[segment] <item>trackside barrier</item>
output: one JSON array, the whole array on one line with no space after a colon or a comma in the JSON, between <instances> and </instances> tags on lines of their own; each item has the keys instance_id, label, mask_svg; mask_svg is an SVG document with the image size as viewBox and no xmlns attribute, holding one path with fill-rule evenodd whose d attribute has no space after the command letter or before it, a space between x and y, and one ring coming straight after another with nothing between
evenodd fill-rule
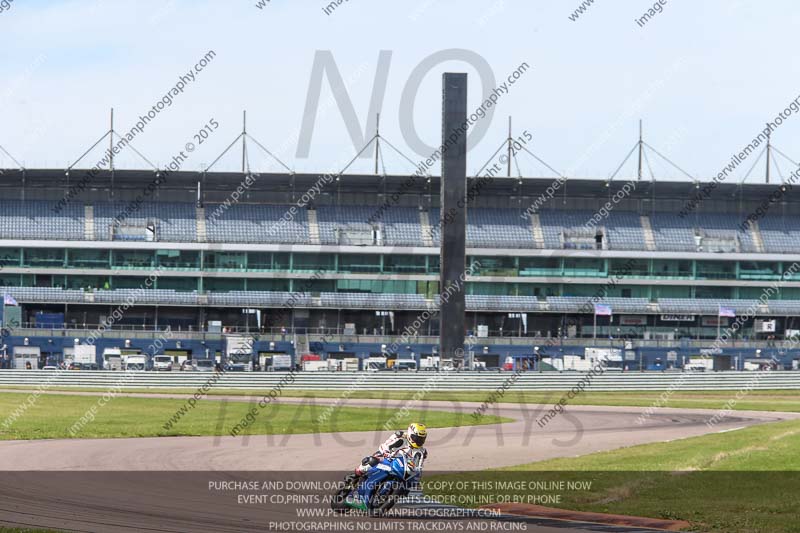
<instances>
[{"instance_id":1,"label":"trackside barrier","mask_svg":"<svg viewBox=\"0 0 800 533\"><path fill-rule=\"evenodd\" d=\"M650 390L667 390L672 384L683 380L680 390L694 390L785 389L800 390L800 371L780 371L759 373L754 371L696 372L685 375L679 372L654 372L606 373L594 376L587 390L601 391ZM428 372L399 372L301 372L296 374L295 381L284 388L299 390L345 390L357 384L359 390L415 390ZM41 385L44 389L60 387L88 387L104 389L118 385L121 372L107 371L84 371L62 372L53 379L54 371L32 370L0 370L0 388L15 386L35 387ZM212 374L203 372L140 372L125 381L123 388L181 388L194 389L204 384ZM447 372L437 382L437 390L496 390L510 376L511 372ZM569 390L585 375L580 372L528 372L520 374L511 390ZM219 379L214 388L256 389L268 390L276 386L283 376L284 372L228 372Z\"/></svg>"}]
</instances>

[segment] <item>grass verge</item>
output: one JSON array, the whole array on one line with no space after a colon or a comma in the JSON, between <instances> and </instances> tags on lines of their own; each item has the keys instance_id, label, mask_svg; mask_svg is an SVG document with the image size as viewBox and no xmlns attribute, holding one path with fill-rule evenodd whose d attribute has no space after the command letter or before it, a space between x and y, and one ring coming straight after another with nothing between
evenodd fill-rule
<instances>
[{"instance_id":1,"label":"grass verge","mask_svg":"<svg viewBox=\"0 0 800 533\"><path fill-rule=\"evenodd\" d=\"M185 403L183 399L170 399L117 397L98 408L99 396L42 395L17 418L8 424L8 415L16 410L30 395L22 393L0 393L0 440L31 439L140 437L165 436L203 436L226 435L247 413L255 403L241 402L199 401L194 409L188 410L169 430L164 427ZM292 404L278 401L261 410L256 422L240 433L256 435L380 430L388 420L392 419L393 427L402 428L412 421L421 421L432 427L448 427L474 424L474 420L468 414L437 411L423 411L412 409L403 418L393 418L398 409L396 404L371 408L338 407L330 411L327 404ZM95 406L96 410L93 420L84 425L75 435L71 435L69 429ZM481 425L511 420L507 418L488 416L480 420Z\"/></svg>"},{"instance_id":2,"label":"grass verge","mask_svg":"<svg viewBox=\"0 0 800 533\"><path fill-rule=\"evenodd\" d=\"M664 391L583 392L570 401L570 405L619 406L632 406L649 407L657 403L666 407L689 408L722 409L728 401L736 395L737 390L703 391L688 391L680 390L668 395L666 402L659 401ZM733 409L740 410L800 412L800 390L754 390L737 402ZM548 405L555 403L565 391L516 391L512 389L499 399L499 403L518 403ZM480 391L428 391L425 400L460 402L484 402L492 390ZM352 399L370 399L409 400L418 391L356 390L346 396ZM283 390L283 397L306 398L342 398L343 390L290 390ZM259 397L269 390L252 390L215 388L210 391L210 395L250 396ZM172 389L166 388L156 389L138 388L125 390L123 392L161 394L193 394L197 389L179 388ZM48 391L69 391L104 392L108 389L65 387L52 387Z\"/></svg>"},{"instance_id":3,"label":"grass verge","mask_svg":"<svg viewBox=\"0 0 800 533\"><path fill-rule=\"evenodd\" d=\"M693 531L736 533L800 533L797 496L800 492L800 420L759 425L744 429L668 442L636 446L571 458L550 460L502 469L429 478L428 482L439 482L442 486L425 492L465 506L477 506L490 502L518 501L567 509L690 521ZM454 490L453 482L464 482L461 490ZM525 485L501 485L515 480Z\"/></svg>"}]
</instances>

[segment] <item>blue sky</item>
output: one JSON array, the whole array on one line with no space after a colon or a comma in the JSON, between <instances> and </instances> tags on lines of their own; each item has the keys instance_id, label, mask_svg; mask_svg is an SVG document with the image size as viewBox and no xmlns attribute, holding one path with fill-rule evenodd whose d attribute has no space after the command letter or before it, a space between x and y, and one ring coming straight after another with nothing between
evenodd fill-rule
<instances>
[{"instance_id":1,"label":"blue sky","mask_svg":"<svg viewBox=\"0 0 800 533\"><path fill-rule=\"evenodd\" d=\"M308 158L296 158L296 143L286 143L300 128L316 51L330 49L344 79L355 77L348 90L363 130L381 49L392 52L382 110L382 134L415 161L419 158L400 131L400 99L410 73L424 58L440 50L455 48L473 51L486 60L499 82L524 61L532 67L499 102L486 135L468 154L471 173L480 168L506 136L507 116L512 114L517 135L527 129L533 136L533 151L557 169L576 177L607 178L636 141L639 117L644 118L645 140L699 179L709 179L800 93L800 62L792 60L799 9L791 1L668 1L662 12L640 28L634 21L653 3L622 0L596 0L575 22L568 18L580 1L446 0L348 0L327 16L322 9L327 2L312 0L271 0L262 10L255 7L257 0L214 2L180 0L154 1L87 0L82 2L16 0L0 16L0 144L29 168L66 168L107 129L109 107L115 107L117 131L126 131L210 49L217 57L134 141L134 147L162 167L213 117L221 126L192 155L186 168L198 169L214 160L241 130L241 110L248 109L248 130L296 171L336 171L356 152L337 106L317 117ZM481 81L472 65L450 60L436 66L425 77L416 98L413 122L423 141L433 146L440 134L440 75L444 70L470 73L470 109L481 103ZM800 115L787 119L774 135L775 146L800 160ZM524 176L550 175L527 154L518 160ZM682 179L681 173L650 157L657 179ZM408 173L412 167L386 152L388 173ZM129 151L118 156L118 168L140 168L144 165ZM258 170L276 170L267 157L252 151L251 167ZM217 169L236 170L241 161L238 151L219 161ZM351 170L369 172L373 162L360 159ZM332 95L326 79L322 92L323 103ZM619 176L630 177L636 169L631 162ZM87 157L87 165L101 157L99 150ZM736 171L740 179L750 166L749 162ZM760 167L749 180L764 179ZM0 167L14 165L0 154ZM781 165L786 176L791 170L787 162Z\"/></svg>"}]
</instances>

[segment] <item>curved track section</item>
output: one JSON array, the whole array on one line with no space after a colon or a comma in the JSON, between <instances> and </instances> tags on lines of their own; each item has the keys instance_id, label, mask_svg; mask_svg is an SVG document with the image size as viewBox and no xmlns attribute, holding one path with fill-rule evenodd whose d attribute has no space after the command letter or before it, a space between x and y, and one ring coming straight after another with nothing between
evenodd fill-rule
<instances>
[{"instance_id":1,"label":"curved track section","mask_svg":"<svg viewBox=\"0 0 800 533\"><path fill-rule=\"evenodd\" d=\"M6 471L0 485L0 524L95 532L172 531L522 531L549 533L576 531L644 531L636 529L540 519L477 516L468 511L427 503L410 503L399 507L393 518L377 521L358 516L297 518L301 509L327 506L302 501L303 490L265 491L271 494L297 494L298 500L239 501L239 494L211 488L214 480L314 479L320 482L333 482L385 437L385 431L244 437L187 437L165 438L22 441L0 442L0 466ZM497 425L434 429L430 432L428 471L462 471L514 465L557 457L573 456L638 444L683 438L718 431L729 431L759 423L800 417L787 413L737 412L710 429L705 423L715 411L701 410L661 409L642 421L643 408L615 407L571 407L545 424L539 423L545 411L535 406L501 404L493 406L489 413L512 418L516 421ZM479 406L473 403L425 402L424 409L453 410L469 415ZM349 400L347 406L374 407L382 400ZM211 397L203 401L250 401L241 397ZM441 524L437 526L419 526L415 524ZM311 401L282 399L286 402Z\"/></svg>"}]
</instances>

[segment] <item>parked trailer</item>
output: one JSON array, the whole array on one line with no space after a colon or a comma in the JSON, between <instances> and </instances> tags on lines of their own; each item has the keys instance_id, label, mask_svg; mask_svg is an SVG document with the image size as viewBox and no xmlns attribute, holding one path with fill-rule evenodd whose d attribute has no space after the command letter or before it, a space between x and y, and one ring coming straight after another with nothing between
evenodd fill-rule
<instances>
[{"instance_id":1,"label":"parked trailer","mask_svg":"<svg viewBox=\"0 0 800 533\"><path fill-rule=\"evenodd\" d=\"M329 366L327 361L313 360L308 360L303 362L303 370L310 372L327 371L329 370Z\"/></svg>"},{"instance_id":2,"label":"parked trailer","mask_svg":"<svg viewBox=\"0 0 800 533\"><path fill-rule=\"evenodd\" d=\"M83 365L92 365L97 363L96 346L92 345L75 345L73 351L73 362Z\"/></svg>"},{"instance_id":3,"label":"parked trailer","mask_svg":"<svg viewBox=\"0 0 800 533\"><path fill-rule=\"evenodd\" d=\"M286 371L291 370L292 366L292 359L291 355L276 355L278 354L272 356L272 364L270 368L274 371Z\"/></svg>"}]
</instances>

